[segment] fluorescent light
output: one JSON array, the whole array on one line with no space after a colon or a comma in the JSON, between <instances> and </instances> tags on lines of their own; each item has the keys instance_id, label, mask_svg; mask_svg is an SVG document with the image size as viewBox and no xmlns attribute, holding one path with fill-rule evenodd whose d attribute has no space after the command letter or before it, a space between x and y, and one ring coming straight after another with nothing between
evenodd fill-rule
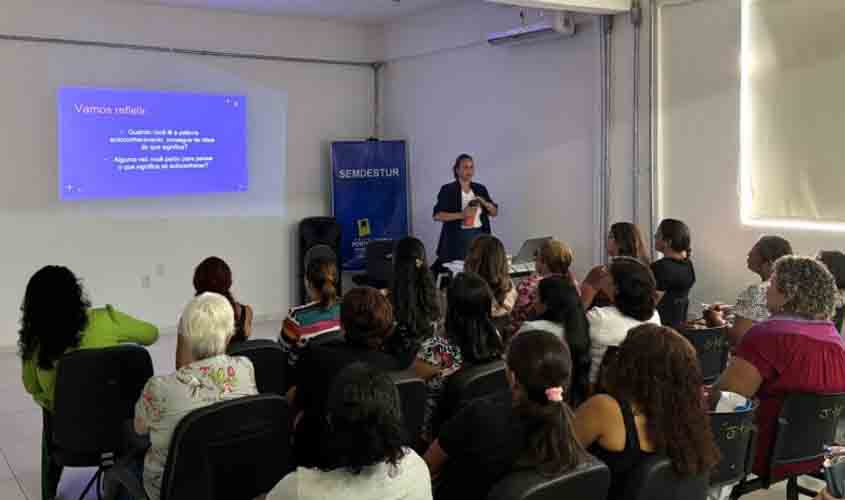
<instances>
[{"instance_id":1,"label":"fluorescent light","mask_svg":"<svg viewBox=\"0 0 845 500\"><path fill-rule=\"evenodd\" d=\"M631 8L631 0L486 0L490 2L519 7L543 9L548 10L561 10L594 14L612 14L628 12Z\"/></svg>"}]
</instances>

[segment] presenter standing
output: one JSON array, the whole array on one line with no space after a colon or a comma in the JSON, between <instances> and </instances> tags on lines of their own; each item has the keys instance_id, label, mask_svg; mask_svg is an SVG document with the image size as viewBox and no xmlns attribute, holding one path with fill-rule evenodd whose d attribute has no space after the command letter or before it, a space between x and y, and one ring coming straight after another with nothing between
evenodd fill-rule
<instances>
[{"instance_id":1,"label":"presenter standing","mask_svg":"<svg viewBox=\"0 0 845 500\"><path fill-rule=\"evenodd\" d=\"M492 200L485 186L471 181L474 175L474 160L469 154L461 154L454 163L453 170L455 181L441 187L437 197L437 202L433 210L433 219L443 223L437 250L437 262L434 266L457 260L463 260L471 241L478 235L491 233L490 218L498 215L498 206Z\"/></svg>"}]
</instances>

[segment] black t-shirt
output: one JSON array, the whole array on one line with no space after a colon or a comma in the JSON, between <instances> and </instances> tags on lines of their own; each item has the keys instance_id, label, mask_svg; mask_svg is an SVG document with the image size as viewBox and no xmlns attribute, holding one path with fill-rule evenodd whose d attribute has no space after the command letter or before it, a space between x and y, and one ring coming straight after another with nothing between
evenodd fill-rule
<instances>
[{"instance_id":1,"label":"black t-shirt","mask_svg":"<svg viewBox=\"0 0 845 500\"><path fill-rule=\"evenodd\" d=\"M661 322L665 325L676 326L686 321L689 302L689 293L695 282L696 278L693 264L691 260L677 260L669 258L663 258L651 264L651 268L656 280L657 290L665 292L657 308L661 318Z\"/></svg>"},{"instance_id":2,"label":"black t-shirt","mask_svg":"<svg viewBox=\"0 0 845 500\"><path fill-rule=\"evenodd\" d=\"M485 500L491 487L511 470L521 451L524 440L524 428L512 405L511 392L505 391L473 401L443 426L438 437L439 444L449 457L433 496L438 500Z\"/></svg>"},{"instance_id":3,"label":"black t-shirt","mask_svg":"<svg viewBox=\"0 0 845 500\"><path fill-rule=\"evenodd\" d=\"M330 386L336 375L347 366L357 362L362 362L387 372L404 369L397 360L388 354L341 341L337 343L307 347L302 353L297 364L297 386L295 400L296 408L303 411L303 417L296 429L295 450L297 464L301 466L316 466L319 459L318 455Z\"/></svg>"}]
</instances>

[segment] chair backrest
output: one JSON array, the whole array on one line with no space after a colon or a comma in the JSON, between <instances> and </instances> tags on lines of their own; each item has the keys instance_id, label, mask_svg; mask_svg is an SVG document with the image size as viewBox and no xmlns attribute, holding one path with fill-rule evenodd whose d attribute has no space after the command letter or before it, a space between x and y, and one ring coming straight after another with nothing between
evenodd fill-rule
<instances>
[{"instance_id":1,"label":"chair backrest","mask_svg":"<svg viewBox=\"0 0 845 500\"><path fill-rule=\"evenodd\" d=\"M703 378L705 383L711 383L716 380L725 368L727 362L728 346L725 335L727 325L722 327L698 329L683 329L679 331L695 348L701 369Z\"/></svg>"},{"instance_id":2,"label":"chair backrest","mask_svg":"<svg viewBox=\"0 0 845 500\"><path fill-rule=\"evenodd\" d=\"M391 375L397 388L399 394L402 414L402 418L406 433L407 444L413 446L421 436L427 393L427 387L424 381L411 373L405 372L393 372Z\"/></svg>"},{"instance_id":3,"label":"chair backrest","mask_svg":"<svg viewBox=\"0 0 845 500\"><path fill-rule=\"evenodd\" d=\"M625 486L626 498L630 500L703 500L707 497L708 483L707 473L685 478L679 477L673 469L671 461L665 456L654 455L647 458L630 473Z\"/></svg>"},{"instance_id":4,"label":"chair backrest","mask_svg":"<svg viewBox=\"0 0 845 500\"><path fill-rule=\"evenodd\" d=\"M578 499L605 500L610 484L610 472L606 465L598 461L591 461L580 466L573 470L554 477L547 477L534 470L517 471L508 475L492 487L488 495L488 500L555 500Z\"/></svg>"},{"instance_id":5,"label":"chair backrest","mask_svg":"<svg viewBox=\"0 0 845 500\"><path fill-rule=\"evenodd\" d=\"M267 339L254 339L232 344L227 348L227 353L232 356L245 356L252 362L255 372L256 382L259 393L263 394L270 393L282 395L286 394L285 375L287 358L285 353L277 342Z\"/></svg>"},{"instance_id":6,"label":"chair backrest","mask_svg":"<svg viewBox=\"0 0 845 500\"><path fill-rule=\"evenodd\" d=\"M755 429L754 425L755 407L736 412L722 413L710 413L711 429L720 452L720 462L710 475L710 486L719 486L739 481L751 472L752 458L755 446Z\"/></svg>"},{"instance_id":7,"label":"chair backrest","mask_svg":"<svg viewBox=\"0 0 845 500\"><path fill-rule=\"evenodd\" d=\"M787 395L778 418L775 437L769 461L770 470L784 464L807 462L824 457L824 447L834 442L838 423L845 407L845 393L827 394L793 393Z\"/></svg>"},{"instance_id":8,"label":"chair backrest","mask_svg":"<svg viewBox=\"0 0 845 500\"><path fill-rule=\"evenodd\" d=\"M395 245L395 241L391 240L375 240L368 243L366 249L366 270L368 283L372 286L379 288L386 288L391 286L393 279L393 256Z\"/></svg>"},{"instance_id":9,"label":"chair backrest","mask_svg":"<svg viewBox=\"0 0 845 500\"><path fill-rule=\"evenodd\" d=\"M443 398L440 403L439 416L438 420L442 422L457 413L459 409L474 399L490 395L502 391L508 390L508 385L505 373L505 362L501 360L464 368L448 377L445 383Z\"/></svg>"},{"instance_id":10,"label":"chair backrest","mask_svg":"<svg viewBox=\"0 0 845 500\"><path fill-rule=\"evenodd\" d=\"M105 453L118 452L123 445L124 422L133 418L135 406L147 381L153 374L152 360L146 349L133 343L119 346L95 349L82 349L64 355L59 361L57 366L53 426L53 442L60 454L66 457L75 456L79 458L65 458L64 465L97 465L91 460L83 456L89 454L95 457Z\"/></svg>"},{"instance_id":11,"label":"chair backrest","mask_svg":"<svg viewBox=\"0 0 845 500\"><path fill-rule=\"evenodd\" d=\"M220 402L192 411L179 422L173 434L162 483L161 500L183 500L200 498L210 500L250 500L271 490L282 477L291 470L290 421L289 408L284 398L274 394L262 394Z\"/></svg>"}]
</instances>

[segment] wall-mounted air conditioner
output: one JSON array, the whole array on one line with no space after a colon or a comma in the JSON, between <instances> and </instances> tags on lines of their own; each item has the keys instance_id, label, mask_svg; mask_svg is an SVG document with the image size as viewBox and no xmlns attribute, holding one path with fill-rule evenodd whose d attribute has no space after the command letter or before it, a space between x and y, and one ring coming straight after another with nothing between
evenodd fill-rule
<instances>
[{"instance_id":1,"label":"wall-mounted air conditioner","mask_svg":"<svg viewBox=\"0 0 845 500\"><path fill-rule=\"evenodd\" d=\"M593 14L615 14L627 12L631 9L632 0L486 0L495 3L519 7L578 12Z\"/></svg>"},{"instance_id":2,"label":"wall-mounted air conditioner","mask_svg":"<svg viewBox=\"0 0 845 500\"><path fill-rule=\"evenodd\" d=\"M538 22L523 25L506 31L490 33L487 37L487 41L492 45L514 45L524 43L574 36L576 30L573 16L565 12L556 12L551 15L545 16Z\"/></svg>"}]
</instances>

